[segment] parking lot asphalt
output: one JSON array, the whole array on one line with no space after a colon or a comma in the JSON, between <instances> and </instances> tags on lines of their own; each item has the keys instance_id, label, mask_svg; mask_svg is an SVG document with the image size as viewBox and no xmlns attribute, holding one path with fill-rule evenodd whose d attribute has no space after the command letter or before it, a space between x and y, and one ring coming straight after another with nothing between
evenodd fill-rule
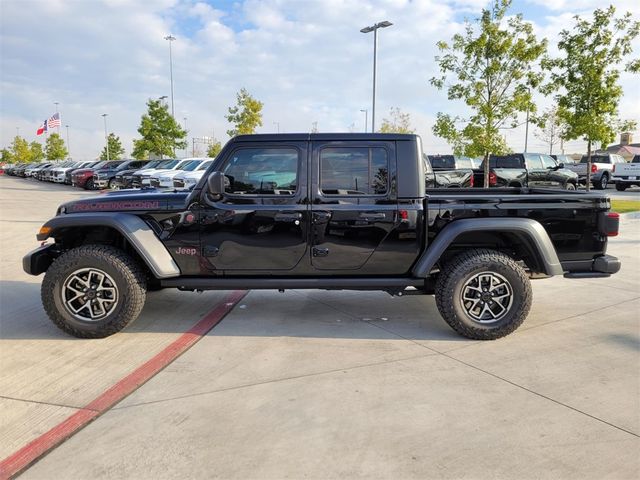
<instances>
[{"instance_id":1,"label":"parking lot asphalt","mask_svg":"<svg viewBox=\"0 0 640 480\"><path fill-rule=\"evenodd\" d=\"M622 271L608 279L572 280L556 278L534 281L534 303L529 317L516 333L495 342L470 341L456 335L439 316L432 296L391 297L378 292L250 291L218 325L154 377L25 471L20 478L329 478L595 478L636 479L640 474L640 217L632 214L622 218L621 235L610 240L609 252L623 260ZM227 298L228 292L187 293L174 291L150 292L142 316L126 331L103 340L78 340L59 331L48 321L39 300L40 278L21 273L21 256L36 245L34 233L62 202L85 193L67 187L11 178L0 178L2 260L0 287L0 460L33 440L79 410L167 346Z\"/></svg>"}]
</instances>

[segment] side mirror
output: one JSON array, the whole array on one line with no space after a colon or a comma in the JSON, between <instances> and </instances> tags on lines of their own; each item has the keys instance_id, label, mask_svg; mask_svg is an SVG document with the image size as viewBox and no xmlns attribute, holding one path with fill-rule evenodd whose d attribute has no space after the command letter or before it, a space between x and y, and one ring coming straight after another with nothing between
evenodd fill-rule
<instances>
[{"instance_id":1,"label":"side mirror","mask_svg":"<svg viewBox=\"0 0 640 480\"><path fill-rule=\"evenodd\" d=\"M217 171L212 171L207 180L208 188L210 194L215 195L222 195L225 191L226 178L223 172Z\"/></svg>"},{"instance_id":2,"label":"side mirror","mask_svg":"<svg viewBox=\"0 0 640 480\"><path fill-rule=\"evenodd\" d=\"M565 168L565 164L561 162L562 163L560 163L556 166L560 169L561 169Z\"/></svg>"}]
</instances>

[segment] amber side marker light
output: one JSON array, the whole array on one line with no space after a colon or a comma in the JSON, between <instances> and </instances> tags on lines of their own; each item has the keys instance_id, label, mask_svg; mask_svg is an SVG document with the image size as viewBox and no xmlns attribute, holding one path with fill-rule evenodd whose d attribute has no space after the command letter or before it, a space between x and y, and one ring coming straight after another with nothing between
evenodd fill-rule
<instances>
[{"instance_id":1,"label":"amber side marker light","mask_svg":"<svg viewBox=\"0 0 640 480\"><path fill-rule=\"evenodd\" d=\"M47 226L42 226L39 231L38 234L38 236L44 235L48 235L52 230L52 228Z\"/></svg>"}]
</instances>

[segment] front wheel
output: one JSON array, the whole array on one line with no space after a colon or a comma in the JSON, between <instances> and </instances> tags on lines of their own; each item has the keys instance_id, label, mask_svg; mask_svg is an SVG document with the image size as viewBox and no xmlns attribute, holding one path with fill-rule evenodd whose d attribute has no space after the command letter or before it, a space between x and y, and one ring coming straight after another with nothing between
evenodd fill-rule
<instances>
[{"instance_id":1,"label":"front wheel","mask_svg":"<svg viewBox=\"0 0 640 480\"><path fill-rule=\"evenodd\" d=\"M85 183L84 185L84 189L87 190L94 190L95 186L93 179L89 178Z\"/></svg>"},{"instance_id":2,"label":"front wheel","mask_svg":"<svg viewBox=\"0 0 640 480\"><path fill-rule=\"evenodd\" d=\"M108 184L108 188L112 190L116 189L116 182L115 178L110 180L109 180Z\"/></svg>"},{"instance_id":3,"label":"front wheel","mask_svg":"<svg viewBox=\"0 0 640 480\"><path fill-rule=\"evenodd\" d=\"M81 338L102 338L118 332L137 318L144 306L146 291L146 279L144 271L131 257L124 252L111 246L97 245L87 245L67 251L57 258L46 272L41 289L41 293L44 309L54 324L69 334Z\"/></svg>"},{"instance_id":4,"label":"front wheel","mask_svg":"<svg viewBox=\"0 0 640 480\"><path fill-rule=\"evenodd\" d=\"M571 182L567 182L565 185L565 189L569 191L573 191L576 190L576 184L575 184Z\"/></svg>"},{"instance_id":5,"label":"front wheel","mask_svg":"<svg viewBox=\"0 0 640 480\"><path fill-rule=\"evenodd\" d=\"M438 309L445 321L458 333L468 338L480 340L491 340L503 337L517 329L527 317L532 301L532 291L529 279L524 269L509 256L493 250L471 250L456 257L442 269L437 280L435 296Z\"/></svg>"}]
</instances>

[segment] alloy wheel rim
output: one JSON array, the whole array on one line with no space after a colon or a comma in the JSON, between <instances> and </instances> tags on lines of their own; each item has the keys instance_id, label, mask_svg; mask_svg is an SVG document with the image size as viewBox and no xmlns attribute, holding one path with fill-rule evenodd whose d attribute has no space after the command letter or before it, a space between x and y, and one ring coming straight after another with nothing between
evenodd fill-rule
<instances>
[{"instance_id":1,"label":"alloy wheel rim","mask_svg":"<svg viewBox=\"0 0 640 480\"><path fill-rule=\"evenodd\" d=\"M498 273L485 271L474 275L465 282L461 290L460 297L461 303L468 316L474 321L483 324L488 324L498 322L507 315L513 303L513 288L507 279Z\"/></svg>"},{"instance_id":2,"label":"alloy wheel rim","mask_svg":"<svg viewBox=\"0 0 640 480\"><path fill-rule=\"evenodd\" d=\"M117 305L119 294L116 284L112 277L105 272L95 268L82 268L71 273L65 281L62 287L62 298L65 309L76 319L93 322L101 320L110 314Z\"/></svg>"}]
</instances>

